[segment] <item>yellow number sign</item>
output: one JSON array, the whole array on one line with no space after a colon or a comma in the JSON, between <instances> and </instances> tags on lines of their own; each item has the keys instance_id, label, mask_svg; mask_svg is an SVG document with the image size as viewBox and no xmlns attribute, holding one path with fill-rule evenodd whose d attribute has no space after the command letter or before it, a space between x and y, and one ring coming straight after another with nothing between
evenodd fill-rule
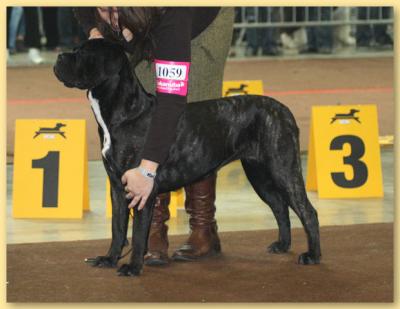
<instances>
[{"instance_id":1,"label":"yellow number sign","mask_svg":"<svg viewBox=\"0 0 400 309\"><path fill-rule=\"evenodd\" d=\"M170 209L170 214L173 218L177 217L178 213L178 209L184 209L184 191L183 189L179 189L175 191L172 191L171 194L171 199L169 207Z\"/></svg>"},{"instance_id":2,"label":"yellow number sign","mask_svg":"<svg viewBox=\"0 0 400 309\"><path fill-rule=\"evenodd\" d=\"M183 208L184 204L183 189L179 189L179 190L171 192L171 198L169 206L170 211L170 215L173 219L177 217L177 209L179 208ZM107 176L106 187L106 217L111 219L112 215L112 204L110 190L110 183L108 178ZM133 210L131 213L133 217Z\"/></svg>"},{"instance_id":3,"label":"yellow number sign","mask_svg":"<svg viewBox=\"0 0 400 309\"><path fill-rule=\"evenodd\" d=\"M89 210L88 178L87 169L86 120L45 119L41 120L31 119L16 119L13 185L13 218L82 218L82 210Z\"/></svg>"},{"instance_id":4,"label":"yellow number sign","mask_svg":"<svg viewBox=\"0 0 400 309\"><path fill-rule=\"evenodd\" d=\"M260 80L239 80L235 81L224 81L223 84L223 91L222 95L225 96L244 95L248 94L259 95L264 95L263 84L264 83Z\"/></svg>"},{"instance_id":5,"label":"yellow number sign","mask_svg":"<svg viewBox=\"0 0 400 309\"><path fill-rule=\"evenodd\" d=\"M111 193L110 182L108 177L107 176L106 183L106 216L107 218L111 218L112 216L112 206Z\"/></svg>"},{"instance_id":6,"label":"yellow number sign","mask_svg":"<svg viewBox=\"0 0 400 309\"><path fill-rule=\"evenodd\" d=\"M379 197L383 196L382 176L380 155L377 112L376 105L349 105L345 106L313 106L312 111L309 145L309 151L306 186L308 190L317 190L319 198L346 198Z\"/></svg>"}]
</instances>

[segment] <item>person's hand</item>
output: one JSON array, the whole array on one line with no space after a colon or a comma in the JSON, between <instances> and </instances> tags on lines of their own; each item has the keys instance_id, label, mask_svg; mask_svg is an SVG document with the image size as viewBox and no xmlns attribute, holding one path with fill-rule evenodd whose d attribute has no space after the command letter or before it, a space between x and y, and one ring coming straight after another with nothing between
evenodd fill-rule
<instances>
[{"instance_id":1,"label":"person's hand","mask_svg":"<svg viewBox=\"0 0 400 309\"><path fill-rule=\"evenodd\" d=\"M133 199L128 206L128 208L132 208L136 206L140 202L138 209L139 210L143 209L150 194L153 188L154 184L154 180L141 174L138 168L134 168L129 170L125 172L121 179L122 182L125 186L125 191L127 192L126 197L128 199Z\"/></svg>"},{"instance_id":2,"label":"person's hand","mask_svg":"<svg viewBox=\"0 0 400 309\"><path fill-rule=\"evenodd\" d=\"M127 28L123 28L122 33L123 36L126 41L129 42L133 39L133 33Z\"/></svg>"},{"instance_id":3,"label":"person's hand","mask_svg":"<svg viewBox=\"0 0 400 309\"><path fill-rule=\"evenodd\" d=\"M112 8L106 7L98 7L97 10L99 15L101 19L110 25L111 25L114 30L119 29L119 25L118 20L119 18L118 11L117 7L110 7Z\"/></svg>"},{"instance_id":4,"label":"person's hand","mask_svg":"<svg viewBox=\"0 0 400 309\"><path fill-rule=\"evenodd\" d=\"M111 10L111 15L110 13L110 9L107 7L98 7L97 9L100 16L103 20L104 21L110 25L111 25L114 30L120 30L118 19L119 21L119 18L118 10L116 7L112 7ZM127 42L130 42L133 38L133 33L127 28L122 26L122 35Z\"/></svg>"},{"instance_id":5,"label":"person's hand","mask_svg":"<svg viewBox=\"0 0 400 309\"><path fill-rule=\"evenodd\" d=\"M89 35L89 40L94 39L103 38L103 36L99 31L97 28L94 28L90 30Z\"/></svg>"},{"instance_id":6,"label":"person's hand","mask_svg":"<svg viewBox=\"0 0 400 309\"><path fill-rule=\"evenodd\" d=\"M89 35L89 40L92 39L104 38L102 34L101 34L97 28L94 28L90 30ZM123 27L122 34L124 38L127 42L131 41L133 38L133 33L128 29Z\"/></svg>"}]
</instances>

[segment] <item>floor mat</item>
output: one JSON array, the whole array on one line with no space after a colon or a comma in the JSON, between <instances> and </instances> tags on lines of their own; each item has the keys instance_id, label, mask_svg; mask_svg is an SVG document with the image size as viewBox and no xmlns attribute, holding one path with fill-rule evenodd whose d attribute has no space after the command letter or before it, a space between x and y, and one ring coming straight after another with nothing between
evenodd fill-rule
<instances>
[{"instance_id":1,"label":"floor mat","mask_svg":"<svg viewBox=\"0 0 400 309\"><path fill-rule=\"evenodd\" d=\"M110 240L104 240L7 245L7 302L14 302L393 302L393 224L367 224L363 225L321 227L322 264L305 267L296 263L298 255L306 250L306 239L303 229L294 229L292 235L292 248L288 254L275 255L266 253L266 247L277 238L277 230L220 233L223 254L219 257L192 263L181 263L175 262L165 267L145 267L142 277L117 277L115 269L102 269L90 267L83 262L84 258L103 254L107 251ZM169 237L171 252L183 243L186 236Z\"/></svg>"}]
</instances>

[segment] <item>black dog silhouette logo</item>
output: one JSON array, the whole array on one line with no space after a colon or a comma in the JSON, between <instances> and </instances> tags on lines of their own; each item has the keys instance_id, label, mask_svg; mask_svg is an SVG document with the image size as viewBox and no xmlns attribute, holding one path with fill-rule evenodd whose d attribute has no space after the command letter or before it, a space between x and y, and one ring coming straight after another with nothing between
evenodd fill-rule
<instances>
[{"instance_id":1,"label":"black dog silhouette logo","mask_svg":"<svg viewBox=\"0 0 400 309\"><path fill-rule=\"evenodd\" d=\"M332 117L330 124L334 123L337 119L341 123L349 123L350 120L354 120L358 122L359 123L361 123L359 119L360 118L355 116L356 113L360 112L360 111L356 109L352 109L348 112L350 113L343 114L339 113Z\"/></svg>"},{"instance_id":2,"label":"black dog silhouette logo","mask_svg":"<svg viewBox=\"0 0 400 309\"><path fill-rule=\"evenodd\" d=\"M37 132L36 130L34 137L32 138L36 138L38 136L42 134L46 136L53 136L49 138L54 138L55 135L58 134L62 136L62 137L66 139L65 132L60 130L62 127L66 127L66 124L61 123L57 123L53 128L41 127Z\"/></svg>"},{"instance_id":3,"label":"black dog silhouette logo","mask_svg":"<svg viewBox=\"0 0 400 309\"><path fill-rule=\"evenodd\" d=\"M240 84L240 86L235 88L230 88L225 92L225 96L234 95L243 94L245 95L249 93L246 90L246 88L249 86L246 84Z\"/></svg>"}]
</instances>

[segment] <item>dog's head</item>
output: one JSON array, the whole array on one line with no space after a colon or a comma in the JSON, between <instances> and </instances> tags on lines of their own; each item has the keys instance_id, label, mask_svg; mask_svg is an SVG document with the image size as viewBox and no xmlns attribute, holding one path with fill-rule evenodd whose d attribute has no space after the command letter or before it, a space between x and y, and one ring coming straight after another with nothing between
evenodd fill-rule
<instances>
[{"instance_id":1,"label":"dog's head","mask_svg":"<svg viewBox=\"0 0 400 309\"><path fill-rule=\"evenodd\" d=\"M95 39L87 41L77 48L70 52L63 53L59 55L54 66L54 72L56 76L65 86L83 89L91 89L99 85L106 80L118 75L125 63L126 57L122 47L114 43L109 42L103 39Z\"/></svg>"}]
</instances>

